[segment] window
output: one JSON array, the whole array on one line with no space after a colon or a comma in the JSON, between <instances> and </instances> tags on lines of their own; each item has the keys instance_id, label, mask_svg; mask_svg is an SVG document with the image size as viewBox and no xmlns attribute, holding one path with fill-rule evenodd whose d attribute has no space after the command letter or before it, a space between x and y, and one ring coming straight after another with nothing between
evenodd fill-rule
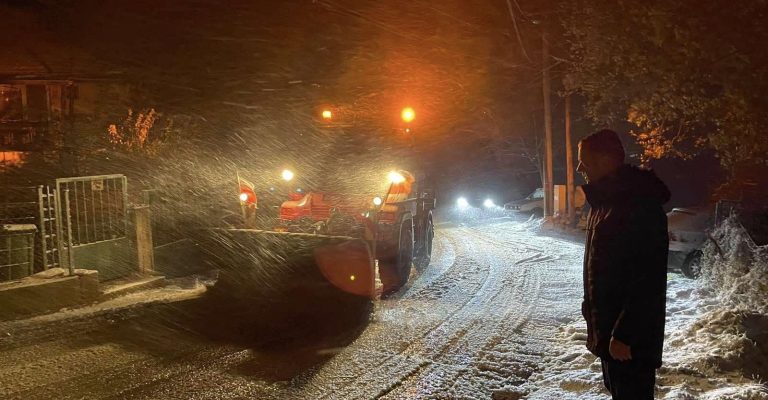
<instances>
[{"instance_id":1,"label":"window","mask_svg":"<svg viewBox=\"0 0 768 400\"><path fill-rule=\"evenodd\" d=\"M19 121L23 119L23 111L21 91L19 88L8 85L0 85L0 121L4 122L9 121Z\"/></svg>"}]
</instances>

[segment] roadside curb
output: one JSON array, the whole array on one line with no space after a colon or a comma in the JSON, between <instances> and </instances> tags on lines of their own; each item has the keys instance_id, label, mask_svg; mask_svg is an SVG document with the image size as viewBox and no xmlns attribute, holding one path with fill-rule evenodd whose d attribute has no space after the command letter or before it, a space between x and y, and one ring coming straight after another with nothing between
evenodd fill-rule
<instances>
[{"instance_id":1,"label":"roadside curb","mask_svg":"<svg viewBox=\"0 0 768 400\"><path fill-rule=\"evenodd\" d=\"M152 287L142 286L133 286L131 292L124 292L109 299L101 298L95 301L36 314L19 316L14 319L0 320L0 345L4 342L3 332L11 332L16 334L30 326L38 326L42 324L56 324L68 321L80 321L103 320L109 322L128 318L135 313L131 311L160 304L164 304L194 300L202 297L206 291L205 285L193 278L184 278L170 281L161 286Z\"/></svg>"},{"instance_id":2,"label":"roadside curb","mask_svg":"<svg viewBox=\"0 0 768 400\"><path fill-rule=\"evenodd\" d=\"M67 275L63 269L57 268L27 277L21 280L0 286L0 321L16 319L55 311L63 308L87 304L99 300L101 294L99 290L98 271L76 269L74 275Z\"/></svg>"},{"instance_id":3,"label":"roadside curb","mask_svg":"<svg viewBox=\"0 0 768 400\"><path fill-rule=\"evenodd\" d=\"M0 285L0 322L26 319L59 312L63 310L84 307L106 303L121 297L127 296L135 293L164 287L167 282L164 276L146 276L136 275L121 279L100 283L98 271L82 269L75 269L73 275L68 275L64 269L58 268L53 268L17 281Z\"/></svg>"},{"instance_id":4,"label":"roadside curb","mask_svg":"<svg viewBox=\"0 0 768 400\"><path fill-rule=\"evenodd\" d=\"M166 284L166 280L164 276L148 276L146 277L135 277L102 283L101 288L101 296L100 300L103 301L145 290L158 288L163 286Z\"/></svg>"}]
</instances>

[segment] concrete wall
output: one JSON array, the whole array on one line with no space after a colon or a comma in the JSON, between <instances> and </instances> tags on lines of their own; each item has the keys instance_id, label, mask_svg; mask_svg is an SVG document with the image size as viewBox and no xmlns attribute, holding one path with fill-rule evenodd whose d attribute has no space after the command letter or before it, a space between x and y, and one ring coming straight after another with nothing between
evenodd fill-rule
<instances>
[{"instance_id":1,"label":"concrete wall","mask_svg":"<svg viewBox=\"0 0 768 400\"><path fill-rule=\"evenodd\" d=\"M90 303L98 300L100 296L98 274L94 271L82 271L79 275L53 278L39 278L31 277L17 283L0 285L0 320L14 319L26 316L59 310L63 308Z\"/></svg>"}]
</instances>

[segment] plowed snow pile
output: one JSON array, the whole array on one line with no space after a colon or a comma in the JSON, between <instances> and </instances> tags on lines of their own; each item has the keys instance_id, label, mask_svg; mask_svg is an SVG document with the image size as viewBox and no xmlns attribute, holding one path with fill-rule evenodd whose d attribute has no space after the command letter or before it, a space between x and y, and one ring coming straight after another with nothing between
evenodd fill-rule
<instances>
[{"instance_id":1,"label":"plowed snow pile","mask_svg":"<svg viewBox=\"0 0 768 400\"><path fill-rule=\"evenodd\" d=\"M702 279L690 280L676 274L669 274L664 366L658 371L656 399L724 399L741 400L768 399L768 321L768 248L755 246L746 236L740 225L734 221L728 221L712 234L718 244L711 243L704 249ZM554 340L555 344L541 369L525 386L529 399L609 399L607 392L603 389L600 362L586 350L586 325L574 306L573 322L561 328Z\"/></svg>"}]
</instances>

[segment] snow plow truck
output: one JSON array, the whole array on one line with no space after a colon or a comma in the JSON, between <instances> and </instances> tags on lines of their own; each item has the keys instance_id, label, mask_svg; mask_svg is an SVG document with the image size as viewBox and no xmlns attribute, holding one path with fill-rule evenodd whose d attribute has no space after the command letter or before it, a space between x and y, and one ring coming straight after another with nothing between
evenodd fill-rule
<instances>
[{"instance_id":1,"label":"snow plow truck","mask_svg":"<svg viewBox=\"0 0 768 400\"><path fill-rule=\"evenodd\" d=\"M261 306L290 302L300 308L317 301L322 302L328 298L367 301L377 296L376 283L377 266L382 285L381 298L387 297L407 283L413 264L424 267L430 263L434 233L432 211L435 207L434 194L428 190L420 190L413 175L405 171L391 171L388 176L388 188L385 193L351 194L327 193L315 191L293 195L279 207L279 214L272 229L256 229L249 227L247 215L242 227L212 228L199 243L210 260L220 271L218 281L211 290L219 294L238 299L252 299ZM255 197L247 190L238 194L244 211Z\"/></svg>"}]
</instances>

